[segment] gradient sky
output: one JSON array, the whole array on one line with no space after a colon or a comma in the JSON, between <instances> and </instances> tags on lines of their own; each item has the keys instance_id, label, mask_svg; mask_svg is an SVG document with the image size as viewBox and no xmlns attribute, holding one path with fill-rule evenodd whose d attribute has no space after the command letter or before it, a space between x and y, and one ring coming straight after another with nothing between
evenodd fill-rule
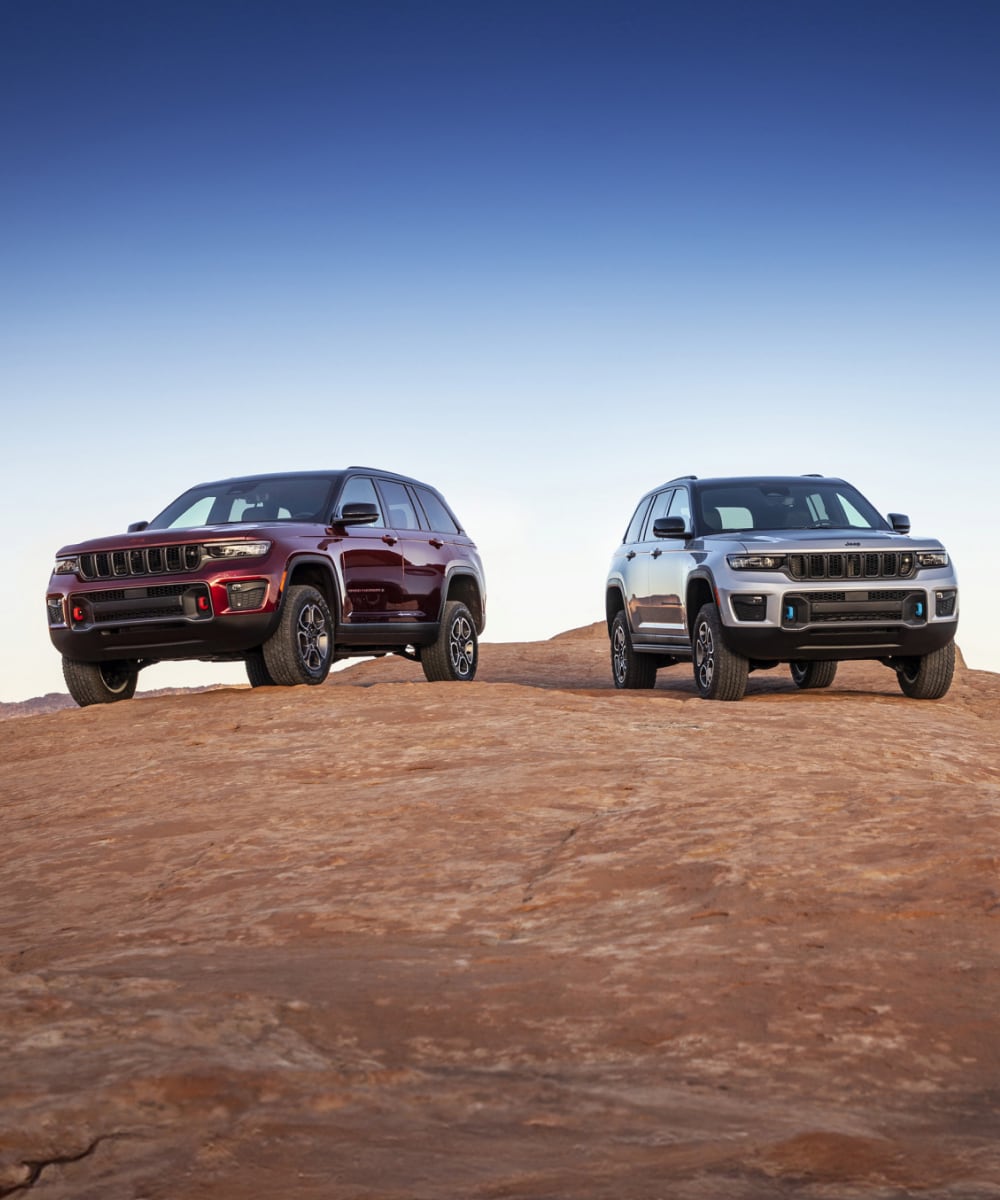
<instances>
[{"instance_id":1,"label":"gradient sky","mask_svg":"<svg viewBox=\"0 0 1000 1200\"><path fill-rule=\"evenodd\" d=\"M367 463L419 476L441 488L481 546L490 586L487 640L537 639L602 618L606 564L640 493L673 475L818 471L848 477L881 509L910 513L915 533L940 537L955 556L963 589L959 644L971 666L1000 671L1000 640L992 604L1000 589L994 534L1000 414L1000 5L990 2L582 3L306 3L301 0L0 0L0 356L7 561L0 586L1 701L66 690L46 630L43 592L58 547L150 516L192 483L225 475ZM150 668L141 687L244 680L241 666L201 664Z\"/></svg>"}]
</instances>

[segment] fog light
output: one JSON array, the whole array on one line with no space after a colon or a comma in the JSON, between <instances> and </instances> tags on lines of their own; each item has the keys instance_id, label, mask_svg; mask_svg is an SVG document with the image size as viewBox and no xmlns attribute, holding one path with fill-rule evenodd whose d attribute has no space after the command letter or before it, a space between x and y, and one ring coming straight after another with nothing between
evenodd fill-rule
<instances>
[{"instance_id":1,"label":"fog light","mask_svg":"<svg viewBox=\"0 0 1000 1200\"><path fill-rule=\"evenodd\" d=\"M940 590L935 592L935 612L937 617L952 617L955 612L957 597L957 593L953 590Z\"/></svg>"},{"instance_id":2,"label":"fog light","mask_svg":"<svg viewBox=\"0 0 1000 1200\"><path fill-rule=\"evenodd\" d=\"M734 614L739 621L763 621L766 616L766 597L762 595L732 595L732 605Z\"/></svg>"},{"instance_id":3,"label":"fog light","mask_svg":"<svg viewBox=\"0 0 1000 1200\"><path fill-rule=\"evenodd\" d=\"M242 581L227 584L228 602L231 610L249 610L261 608L266 600L267 586L266 581Z\"/></svg>"}]
</instances>

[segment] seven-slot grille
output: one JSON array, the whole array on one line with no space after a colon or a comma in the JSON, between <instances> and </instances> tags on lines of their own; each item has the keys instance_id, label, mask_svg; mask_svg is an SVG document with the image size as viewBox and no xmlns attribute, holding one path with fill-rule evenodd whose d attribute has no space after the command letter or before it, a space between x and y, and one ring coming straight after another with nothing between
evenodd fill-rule
<instances>
[{"instance_id":1,"label":"seven-slot grille","mask_svg":"<svg viewBox=\"0 0 1000 1200\"><path fill-rule=\"evenodd\" d=\"M173 545L101 552L90 552L80 555L80 572L86 580L109 579L119 577L137 577L195 571L201 566L203 550L200 544Z\"/></svg>"},{"instance_id":2,"label":"seven-slot grille","mask_svg":"<svg viewBox=\"0 0 1000 1200\"><path fill-rule=\"evenodd\" d=\"M915 559L913 552L882 551L872 552L793 553L788 555L788 569L792 578L804 580L825 579L908 578L915 573Z\"/></svg>"}]
</instances>

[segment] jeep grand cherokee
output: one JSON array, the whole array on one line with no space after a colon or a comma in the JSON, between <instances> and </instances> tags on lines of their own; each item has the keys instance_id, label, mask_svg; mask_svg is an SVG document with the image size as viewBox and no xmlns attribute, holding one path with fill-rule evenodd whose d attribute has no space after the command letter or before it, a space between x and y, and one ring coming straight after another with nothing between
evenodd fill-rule
<instances>
[{"instance_id":1,"label":"jeep grand cherokee","mask_svg":"<svg viewBox=\"0 0 1000 1200\"><path fill-rule=\"evenodd\" d=\"M343 470L257 475L201 484L183 493L152 520L132 524L126 533L66 546L58 551L46 598L50 638L62 657L67 689L80 706L131 698L139 670L163 660L243 661L252 686L321 684L335 659L396 653L419 660L428 680L472 680L477 668L478 637L485 625L485 585L478 551L438 491L413 479L373 468L351 467Z\"/></svg>"},{"instance_id":2,"label":"jeep grand cherokee","mask_svg":"<svg viewBox=\"0 0 1000 1200\"><path fill-rule=\"evenodd\" d=\"M739 700L744 694L749 672L787 663L799 688L823 688L832 684L840 660L873 659L893 669L903 693L915 699L938 699L948 691L954 670L958 603L958 582L947 552L938 540L909 537L909 518L895 513L884 519L856 489L839 478L804 476L673 479L643 495L612 558L606 586L606 610L614 684L620 688L652 688L659 668L690 660L698 692L706 699Z\"/></svg>"}]
</instances>

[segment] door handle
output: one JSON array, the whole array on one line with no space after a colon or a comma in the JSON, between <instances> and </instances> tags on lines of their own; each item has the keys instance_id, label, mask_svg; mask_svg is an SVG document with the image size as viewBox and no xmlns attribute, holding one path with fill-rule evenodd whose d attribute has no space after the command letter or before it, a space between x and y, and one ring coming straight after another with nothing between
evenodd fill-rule
<instances>
[{"instance_id":1,"label":"door handle","mask_svg":"<svg viewBox=\"0 0 1000 1200\"><path fill-rule=\"evenodd\" d=\"M636 551L629 551L625 556L627 560L632 560L636 555Z\"/></svg>"},{"instance_id":2,"label":"door handle","mask_svg":"<svg viewBox=\"0 0 1000 1200\"><path fill-rule=\"evenodd\" d=\"M391 546L397 544L398 538L389 534L384 534L381 539L385 543Z\"/></svg>"},{"instance_id":3,"label":"door handle","mask_svg":"<svg viewBox=\"0 0 1000 1200\"><path fill-rule=\"evenodd\" d=\"M429 538L429 544L435 548L442 548L444 544L442 540L435 538Z\"/></svg>"},{"instance_id":4,"label":"door handle","mask_svg":"<svg viewBox=\"0 0 1000 1200\"><path fill-rule=\"evenodd\" d=\"M651 558L656 558L660 557L662 553L662 549L656 548L651 554Z\"/></svg>"}]
</instances>

